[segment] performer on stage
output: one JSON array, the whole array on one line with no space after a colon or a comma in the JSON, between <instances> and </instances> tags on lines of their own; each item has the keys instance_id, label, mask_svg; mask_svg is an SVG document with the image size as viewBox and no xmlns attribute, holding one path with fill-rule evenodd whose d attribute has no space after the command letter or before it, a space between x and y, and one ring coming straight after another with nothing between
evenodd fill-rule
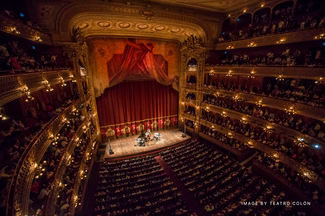
<instances>
[{"instance_id":1,"label":"performer on stage","mask_svg":"<svg viewBox=\"0 0 325 216\"><path fill-rule=\"evenodd\" d=\"M150 138L151 132L149 128L145 134L148 141L150 141Z\"/></svg>"}]
</instances>

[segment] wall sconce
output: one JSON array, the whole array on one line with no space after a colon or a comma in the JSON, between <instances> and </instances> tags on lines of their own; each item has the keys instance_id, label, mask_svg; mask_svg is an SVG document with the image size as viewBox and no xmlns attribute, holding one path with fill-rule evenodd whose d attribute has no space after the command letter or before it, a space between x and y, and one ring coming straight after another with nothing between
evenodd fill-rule
<instances>
[{"instance_id":1,"label":"wall sconce","mask_svg":"<svg viewBox=\"0 0 325 216\"><path fill-rule=\"evenodd\" d=\"M290 107L289 109L285 109L286 113L288 113L290 116L292 114L293 115L297 113L294 111L294 107Z\"/></svg>"},{"instance_id":2,"label":"wall sconce","mask_svg":"<svg viewBox=\"0 0 325 216\"><path fill-rule=\"evenodd\" d=\"M243 13L246 13L247 9L245 9L247 8L243 9Z\"/></svg>"},{"instance_id":3,"label":"wall sconce","mask_svg":"<svg viewBox=\"0 0 325 216\"><path fill-rule=\"evenodd\" d=\"M20 34L20 32L15 28L17 27L9 27L9 32L13 34Z\"/></svg>"},{"instance_id":4,"label":"wall sconce","mask_svg":"<svg viewBox=\"0 0 325 216\"><path fill-rule=\"evenodd\" d=\"M304 138L296 138L298 139L293 142L300 147L304 147L308 146L307 143L306 143Z\"/></svg>"},{"instance_id":5,"label":"wall sconce","mask_svg":"<svg viewBox=\"0 0 325 216\"><path fill-rule=\"evenodd\" d=\"M256 47L257 44L255 42L252 42L246 46L250 47Z\"/></svg>"},{"instance_id":6,"label":"wall sconce","mask_svg":"<svg viewBox=\"0 0 325 216\"><path fill-rule=\"evenodd\" d=\"M22 86L22 90L23 92L26 96L25 102L29 102L29 98L30 100L34 100L34 97L31 96L31 93L27 85L23 85L25 86Z\"/></svg>"},{"instance_id":7,"label":"wall sconce","mask_svg":"<svg viewBox=\"0 0 325 216\"><path fill-rule=\"evenodd\" d=\"M324 39L325 34L323 33L317 36L315 36L315 39Z\"/></svg>"},{"instance_id":8,"label":"wall sconce","mask_svg":"<svg viewBox=\"0 0 325 216\"><path fill-rule=\"evenodd\" d=\"M245 117L241 117L243 118L239 121L243 124L247 124L247 120L246 122L247 119Z\"/></svg>"},{"instance_id":9,"label":"wall sconce","mask_svg":"<svg viewBox=\"0 0 325 216\"><path fill-rule=\"evenodd\" d=\"M41 40L40 36L36 36L35 35L34 40L38 42L42 42L42 38Z\"/></svg>"},{"instance_id":10,"label":"wall sconce","mask_svg":"<svg viewBox=\"0 0 325 216\"><path fill-rule=\"evenodd\" d=\"M0 109L0 118L3 120L5 120L10 119L8 117L1 112L1 107Z\"/></svg>"},{"instance_id":11,"label":"wall sconce","mask_svg":"<svg viewBox=\"0 0 325 216\"><path fill-rule=\"evenodd\" d=\"M256 105L259 107L264 106L262 104L262 100L258 100L260 101L256 102Z\"/></svg>"},{"instance_id":12,"label":"wall sconce","mask_svg":"<svg viewBox=\"0 0 325 216\"><path fill-rule=\"evenodd\" d=\"M228 14L228 17L232 16L230 15L232 14Z\"/></svg>"},{"instance_id":13,"label":"wall sconce","mask_svg":"<svg viewBox=\"0 0 325 216\"><path fill-rule=\"evenodd\" d=\"M266 5L263 3L262 2L261 7L264 7Z\"/></svg>"},{"instance_id":14,"label":"wall sconce","mask_svg":"<svg viewBox=\"0 0 325 216\"><path fill-rule=\"evenodd\" d=\"M284 81L284 79L283 75L280 75L275 79L279 81Z\"/></svg>"},{"instance_id":15,"label":"wall sconce","mask_svg":"<svg viewBox=\"0 0 325 216\"><path fill-rule=\"evenodd\" d=\"M226 112L224 110L221 115L223 117L227 117L226 114Z\"/></svg>"},{"instance_id":16,"label":"wall sconce","mask_svg":"<svg viewBox=\"0 0 325 216\"><path fill-rule=\"evenodd\" d=\"M230 69L226 75L227 76L231 77L232 75L232 71Z\"/></svg>"},{"instance_id":17,"label":"wall sconce","mask_svg":"<svg viewBox=\"0 0 325 216\"><path fill-rule=\"evenodd\" d=\"M225 48L227 49L234 49L234 46L230 45Z\"/></svg>"},{"instance_id":18,"label":"wall sconce","mask_svg":"<svg viewBox=\"0 0 325 216\"><path fill-rule=\"evenodd\" d=\"M239 99L238 95L234 96L233 99L234 101L238 101Z\"/></svg>"},{"instance_id":19,"label":"wall sconce","mask_svg":"<svg viewBox=\"0 0 325 216\"><path fill-rule=\"evenodd\" d=\"M45 84L46 90L47 92L52 91L55 89L51 88L49 81L45 80L43 82L44 86Z\"/></svg>"},{"instance_id":20,"label":"wall sconce","mask_svg":"<svg viewBox=\"0 0 325 216\"><path fill-rule=\"evenodd\" d=\"M271 133L272 127L270 126L265 127L267 128L263 128L265 132L270 133Z\"/></svg>"},{"instance_id":21,"label":"wall sconce","mask_svg":"<svg viewBox=\"0 0 325 216\"><path fill-rule=\"evenodd\" d=\"M252 70L249 76L248 74L248 78L252 78L252 79L256 77L254 76L255 72L254 69L253 72Z\"/></svg>"},{"instance_id":22,"label":"wall sconce","mask_svg":"<svg viewBox=\"0 0 325 216\"><path fill-rule=\"evenodd\" d=\"M68 85L66 84L64 79L63 78L63 77L58 78L60 79L61 85L63 87Z\"/></svg>"},{"instance_id":23,"label":"wall sconce","mask_svg":"<svg viewBox=\"0 0 325 216\"><path fill-rule=\"evenodd\" d=\"M324 82L324 77L319 77L317 81L314 82L317 83L323 84Z\"/></svg>"},{"instance_id":24,"label":"wall sconce","mask_svg":"<svg viewBox=\"0 0 325 216\"><path fill-rule=\"evenodd\" d=\"M281 38L283 39L279 39L281 40L276 42L278 44L282 44L287 40L285 38Z\"/></svg>"},{"instance_id":25,"label":"wall sconce","mask_svg":"<svg viewBox=\"0 0 325 216\"><path fill-rule=\"evenodd\" d=\"M247 144L248 147L253 148L253 143L250 141L248 141Z\"/></svg>"}]
</instances>

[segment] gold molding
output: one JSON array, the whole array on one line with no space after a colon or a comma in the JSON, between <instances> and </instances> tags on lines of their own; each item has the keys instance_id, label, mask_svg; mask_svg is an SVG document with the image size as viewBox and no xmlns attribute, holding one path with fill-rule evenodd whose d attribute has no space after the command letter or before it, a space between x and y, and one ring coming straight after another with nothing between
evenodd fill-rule
<instances>
[{"instance_id":1,"label":"gold molding","mask_svg":"<svg viewBox=\"0 0 325 216\"><path fill-rule=\"evenodd\" d=\"M265 106L282 110L288 109L293 106L296 112L297 110L297 114L301 115L318 120L323 121L325 118L325 109L295 102L290 101L288 100L284 100L271 97L267 97L262 95L253 94L238 92L216 89L211 89L205 88L205 90L201 90L201 92L209 91L210 94L214 93L218 93L222 95L229 96L231 97L238 96L238 98L245 99L250 103L254 103L254 104L259 101L261 101L262 105Z\"/></svg>"},{"instance_id":2,"label":"gold molding","mask_svg":"<svg viewBox=\"0 0 325 216\"><path fill-rule=\"evenodd\" d=\"M307 173L309 174L305 176L315 183L316 185L324 190L325 188L325 180L319 176L318 175L318 174L313 171L308 169L307 167L292 159L286 155L256 141L245 136L216 124L203 120L201 120L200 123L208 127L214 126L214 129L222 133L228 134L229 132L233 134L234 138L240 140L244 142L250 142L252 146L252 147L265 153L271 156L275 155L278 160L295 170L299 173L302 174Z\"/></svg>"},{"instance_id":3,"label":"gold molding","mask_svg":"<svg viewBox=\"0 0 325 216\"><path fill-rule=\"evenodd\" d=\"M84 102L84 99L79 99L73 103L55 118L48 122L44 129L39 132L31 142L28 147L24 152L21 157L17 165L14 173L13 178L10 184L9 191L7 209L7 215L18 215L16 216L26 215L28 211L28 202L29 198L30 190L34 176L35 169L33 169L34 165L39 163L51 142L48 137L52 134L57 134L63 126L64 119L68 118L75 107L79 104Z\"/></svg>"},{"instance_id":4,"label":"gold molding","mask_svg":"<svg viewBox=\"0 0 325 216\"><path fill-rule=\"evenodd\" d=\"M0 31L13 35L29 40L33 42L49 45L52 45L52 39L50 35L30 26L26 25L19 21L15 19L8 17L4 15L0 14ZM12 28L14 28L17 30L13 31L12 32ZM40 38L42 40L40 40L36 38Z\"/></svg>"},{"instance_id":5,"label":"gold molding","mask_svg":"<svg viewBox=\"0 0 325 216\"><path fill-rule=\"evenodd\" d=\"M264 120L260 118L254 117L254 116L238 112L225 108L224 108L214 105L203 103L202 102L201 108L204 109L209 106L209 111L214 112L220 114L225 111L227 116L233 119L241 120L244 117L248 123L249 123L262 127L266 128L268 126L275 130L276 133L284 135L293 140L294 140L294 138L304 137L304 138L307 142L312 150L315 151L315 149L310 146L311 143L311 145L316 144L320 144L323 148L317 150L319 152L325 155L325 142L322 141L308 135L284 126Z\"/></svg>"},{"instance_id":6,"label":"gold molding","mask_svg":"<svg viewBox=\"0 0 325 216\"><path fill-rule=\"evenodd\" d=\"M217 43L215 46L215 50L227 50L227 46L235 47L232 49L236 49L247 48L250 43L254 43L257 45L254 47L268 46L272 45L276 45L279 43L276 43L282 39L286 40L283 44L294 43L310 41L314 41L316 36L325 32L325 27L320 27L318 28L310 29L280 34L261 36L263 37L258 37L241 40L226 42Z\"/></svg>"},{"instance_id":7,"label":"gold molding","mask_svg":"<svg viewBox=\"0 0 325 216\"><path fill-rule=\"evenodd\" d=\"M71 76L71 71L67 70L63 70L61 71L57 71L41 72L28 74L0 76L0 106L4 106L3 105L19 98L23 96L24 94L22 90L22 86L26 85L31 93L37 91L46 87L42 82L46 80L53 86L61 83L60 76L66 81L70 81L71 79L70 74Z\"/></svg>"},{"instance_id":8,"label":"gold molding","mask_svg":"<svg viewBox=\"0 0 325 216\"><path fill-rule=\"evenodd\" d=\"M248 66L216 66L210 65L212 66L206 66L204 72L205 74L210 73L211 70L214 70L214 74L227 74L231 70L231 74L234 76L239 75L248 76L252 71L256 72L254 74L255 77L277 77L282 74L286 78L296 78L307 79L318 80L318 78L324 76L324 68L318 67L281 67L273 66L275 67L265 66L260 67Z\"/></svg>"}]
</instances>

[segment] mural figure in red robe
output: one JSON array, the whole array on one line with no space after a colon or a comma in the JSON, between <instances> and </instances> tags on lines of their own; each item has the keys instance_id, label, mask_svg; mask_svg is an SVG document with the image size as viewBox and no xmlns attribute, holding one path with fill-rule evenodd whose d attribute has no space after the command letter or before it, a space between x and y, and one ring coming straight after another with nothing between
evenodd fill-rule
<instances>
[{"instance_id":1,"label":"mural figure in red robe","mask_svg":"<svg viewBox=\"0 0 325 216\"><path fill-rule=\"evenodd\" d=\"M109 87L113 86L119 83L128 78L134 78L147 77L155 79L158 82L166 86L178 81L178 77L176 76L172 78L168 78L168 62L164 59L162 55L153 54L152 50L154 47L152 43L143 44L143 43L137 44L128 39L123 54L115 54L111 60L107 63L108 65Z\"/></svg>"}]
</instances>

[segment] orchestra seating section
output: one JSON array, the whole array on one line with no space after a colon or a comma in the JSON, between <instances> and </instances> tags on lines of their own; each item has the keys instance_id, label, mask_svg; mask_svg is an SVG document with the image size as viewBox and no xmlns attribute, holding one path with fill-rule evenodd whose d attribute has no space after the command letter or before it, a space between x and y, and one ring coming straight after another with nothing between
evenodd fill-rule
<instances>
[{"instance_id":1,"label":"orchestra seating section","mask_svg":"<svg viewBox=\"0 0 325 216\"><path fill-rule=\"evenodd\" d=\"M162 168L154 158L154 157L150 155L148 156L138 157L124 160L112 161L113 162L108 161L103 163L100 170L100 175L95 196L96 202L95 215L165 215L189 215L189 208L182 199L181 194L166 175L166 174Z\"/></svg>"},{"instance_id":2,"label":"orchestra seating section","mask_svg":"<svg viewBox=\"0 0 325 216\"><path fill-rule=\"evenodd\" d=\"M243 166L227 155L197 140L192 140L188 143L169 148L158 153L128 159L102 162L99 174L99 180L96 187L94 215L170 215L195 215L192 210L182 199L182 189L176 188L168 176L168 170L158 162L157 158L161 158L180 181L191 195L190 199L198 204L205 215L250 215L254 214L261 215L293 215L297 210L295 206L277 205L267 205L263 206L245 205L241 202L257 201L264 202L292 202L296 198L289 196L275 185L258 174L253 172L250 166ZM322 196L321 192L315 188L308 192ZM308 215L306 210L301 214Z\"/></svg>"}]
</instances>

